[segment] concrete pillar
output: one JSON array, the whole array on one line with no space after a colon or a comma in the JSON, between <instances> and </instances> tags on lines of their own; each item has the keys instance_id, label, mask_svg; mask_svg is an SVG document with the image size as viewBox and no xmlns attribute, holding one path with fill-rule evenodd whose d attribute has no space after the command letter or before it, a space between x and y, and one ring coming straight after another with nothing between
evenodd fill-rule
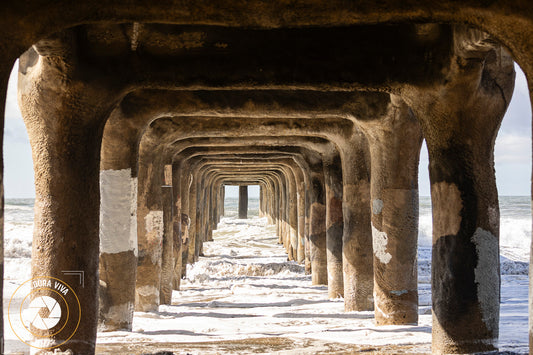
<instances>
[{"instance_id":1,"label":"concrete pillar","mask_svg":"<svg viewBox=\"0 0 533 355\"><path fill-rule=\"evenodd\" d=\"M280 244L282 243L281 238L281 226L280 228L281 222L281 189L279 185L279 180L275 173L272 175L274 192L273 197L274 201L273 202L274 220L276 227L276 233L278 237L278 243Z\"/></svg>"},{"instance_id":2,"label":"concrete pillar","mask_svg":"<svg viewBox=\"0 0 533 355\"><path fill-rule=\"evenodd\" d=\"M197 227L198 237L200 241L201 245L198 256L203 256L203 243L208 241L209 217L210 212L209 212L211 203L210 198L210 188L207 183L205 173L205 169L198 171L198 181L199 187L197 190L197 197L198 201L197 210L198 215L197 218Z\"/></svg>"},{"instance_id":3,"label":"concrete pillar","mask_svg":"<svg viewBox=\"0 0 533 355\"><path fill-rule=\"evenodd\" d=\"M104 124L118 95L114 92L105 90L109 85L95 77L91 78L91 85L76 76L82 68L73 65L68 47L63 54L61 44L52 58L45 51L40 58L33 47L20 57L18 93L22 113L29 135L35 172L35 215L32 248L32 278L39 278L59 280L70 287L62 299L57 299L62 311L66 316L68 304L69 317L59 322L62 326L39 332L38 337L31 341L32 346L57 349L82 354L94 353L97 327L98 309L99 215L100 200L99 195L100 148ZM34 292L56 298L57 293L41 288L34 288ZM76 271L84 275L83 285L78 276L70 276L64 271Z\"/></svg>"},{"instance_id":4,"label":"concrete pillar","mask_svg":"<svg viewBox=\"0 0 533 355\"><path fill-rule=\"evenodd\" d=\"M312 171L311 176L310 226L310 233L309 237L310 247L310 256L312 279L312 285L325 285L328 281L327 273L326 238L326 214L325 195L322 168L318 171Z\"/></svg>"},{"instance_id":5,"label":"concrete pillar","mask_svg":"<svg viewBox=\"0 0 533 355\"><path fill-rule=\"evenodd\" d=\"M271 220L273 225L275 226L276 234L276 236L278 231L277 229L278 219L277 221L278 205L278 195L276 183L275 178L272 173L273 175L269 176L270 190L271 190L270 202Z\"/></svg>"},{"instance_id":6,"label":"concrete pillar","mask_svg":"<svg viewBox=\"0 0 533 355\"><path fill-rule=\"evenodd\" d=\"M305 195L305 231L304 238L305 236L304 251L305 255L304 264L306 274L311 274L311 268L310 245L310 232L311 220L310 216L311 206L311 187L307 185Z\"/></svg>"},{"instance_id":7,"label":"concrete pillar","mask_svg":"<svg viewBox=\"0 0 533 355\"><path fill-rule=\"evenodd\" d=\"M213 230L215 230L218 222L218 199L220 190L218 184L216 187L212 182L209 189L210 199L210 211L209 222L208 237L208 241L213 241Z\"/></svg>"},{"instance_id":8,"label":"concrete pillar","mask_svg":"<svg viewBox=\"0 0 533 355\"><path fill-rule=\"evenodd\" d=\"M328 292L328 298L335 298L343 297L344 292L343 277L343 252L343 222L342 199L342 191L343 187L342 180L342 168L339 154L335 151L323 155L324 167L324 175L326 198L326 234L327 256Z\"/></svg>"},{"instance_id":9,"label":"concrete pillar","mask_svg":"<svg viewBox=\"0 0 533 355\"><path fill-rule=\"evenodd\" d=\"M190 241L189 250L190 254L189 255L190 260L189 261L191 264L197 262L199 258L202 242L199 237L199 232L200 228L199 223L199 212L198 214L199 206L198 204L201 200L198 199L198 187L199 183L197 171L197 164L191 164L191 170L192 182L190 190L189 203L189 210L190 212L189 216L191 223L190 222L189 235Z\"/></svg>"},{"instance_id":10,"label":"concrete pillar","mask_svg":"<svg viewBox=\"0 0 533 355\"><path fill-rule=\"evenodd\" d=\"M99 271L100 278L99 301L99 331L131 330L135 300L135 287L137 271L138 244L137 237L137 159L139 131L131 126L122 124L124 119L120 109L115 109L105 126L101 152L100 175L100 248Z\"/></svg>"},{"instance_id":11,"label":"concrete pillar","mask_svg":"<svg viewBox=\"0 0 533 355\"><path fill-rule=\"evenodd\" d=\"M344 308L346 312L357 311L370 311L374 309L373 290L374 274L372 264L372 231L370 225L370 160L366 138L357 130L345 143L339 146L341 155L343 187L342 199L343 223L343 238L342 254L344 285Z\"/></svg>"},{"instance_id":12,"label":"concrete pillar","mask_svg":"<svg viewBox=\"0 0 533 355\"><path fill-rule=\"evenodd\" d=\"M466 50L473 47L456 32L456 48L465 49L453 61L459 65L452 66L446 84L430 88L405 90L408 103L421 123L429 154L429 166L433 212L432 295L433 310L432 353L469 353L491 351L497 348L499 321L500 272L499 265L499 215L498 198L495 180L493 151L495 138L501 121L511 97L514 85L514 65L511 58L503 48L482 47L471 53ZM464 37L473 38L480 34L473 30Z\"/></svg>"},{"instance_id":13,"label":"concrete pillar","mask_svg":"<svg viewBox=\"0 0 533 355\"><path fill-rule=\"evenodd\" d=\"M213 232L216 228L217 221L218 217L218 208L217 203L219 192L219 187L214 182L212 176L208 182L209 196L209 207L208 226L208 230L207 241L213 241Z\"/></svg>"},{"instance_id":14,"label":"concrete pillar","mask_svg":"<svg viewBox=\"0 0 533 355\"><path fill-rule=\"evenodd\" d=\"M135 309L140 312L157 311L160 303L160 295L163 235L165 230L164 225L164 216L161 189L164 179L164 167L162 159L162 150L156 148L158 137L149 130L142 137L139 152L139 162L137 224L137 231L139 247L139 256L137 273Z\"/></svg>"},{"instance_id":15,"label":"concrete pillar","mask_svg":"<svg viewBox=\"0 0 533 355\"><path fill-rule=\"evenodd\" d=\"M305 202L306 188L304 179L302 173L300 173L300 177L298 181L297 198L297 217L298 225L297 232L298 230L297 241L297 259L298 263L303 263L305 260L305 209Z\"/></svg>"},{"instance_id":16,"label":"concrete pillar","mask_svg":"<svg viewBox=\"0 0 533 355\"><path fill-rule=\"evenodd\" d=\"M270 176L265 176L265 208L266 208L265 212L268 220L268 224L271 225L275 224L274 219L274 211L273 213L274 205L274 188L272 184L272 181Z\"/></svg>"},{"instance_id":17,"label":"concrete pillar","mask_svg":"<svg viewBox=\"0 0 533 355\"><path fill-rule=\"evenodd\" d=\"M260 185L259 190L259 217L261 218L265 216L265 202L264 189L262 185Z\"/></svg>"},{"instance_id":18,"label":"concrete pillar","mask_svg":"<svg viewBox=\"0 0 533 355\"><path fill-rule=\"evenodd\" d=\"M197 260L196 256L198 247L197 246L198 243L196 231L196 205L197 183L196 178L192 171L192 166L190 166L189 176L188 197L188 216L189 220L188 235L189 246L188 251L188 259L187 264L194 264Z\"/></svg>"},{"instance_id":19,"label":"concrete pillar","mask_svg":"<svg viewBox=\"0 0 533 355\"><path fill-rule=\"evenodd\" d=\"M297 194L296 181L295 176L292 170L288 168L284 168L285 174L287 178L288 182L288 245L288 252L287 250L289 260L297 260L298 240L298 234L297 227L298 223L297 208Z\"/></svg>"},{"instance_id":20,"label":"concrete pillar","mask_svg":"<svg viewBox=\"0 0 533 355\"><path fill-rule=\"evenodd\" d=\"M292 253L290 256L291 238L290 213L291 196L290 192L290 184L289 179L286 173L280 170L280 175L282 183L283 195L282 193L283 205L283 217L282 219L283 223L282 236L283 244L287 253L289 257L292 257Z\"/></svg>"},{"instance_id":21,"label":"concrete pillar","mask_svg":"<svg viewBox=\"0 0 533 355\"><path fill-rule=\"evenodd\" d=\"M4 263L4 207L3 168L3 125L1 125L0 134L2 138L0 146L0 165L0 201L2 201L0 208L0 241L1 239L0 248L0 294L3 294ZM9 61L8 57L6 52L3 57L5 58L0 66L0 117L5 117L5 105L9 78L13 63ZM3 324L4 322L3 315L4 309L3 305L0 305L0 334L4 334L4 328ZM0 340L0 348L4 349L4 337L2 336Z\"/></svg>"},{"instance_id":22,"label":"concrete pillar","mask_svg":"<svg viewBox=\"0 0 533 355\"><path fill-rule=\"evenodd\" d=\"M275 218L275 210L276 198L274 182L271 176L270 175L267 179L268 185L268 209L269 213L268 216L269 220L269 224L273 225L276 223Z\"/></svg>"},{"instance_id":23,"label":"concrete pillar","mask_svg":"<svg viewBox=\"0 0 533 355\"><path fill-rule=\"evenodd\" d=\"M418 168L420 148L422 143L422 134L419 124L409 108L399 97L392 95L383 103L389 114L360 122L360 126L368 140L371 159L371 202L374 263L374 291L375 317L377 325L404 324L418 324L417 242L418 236Z\"/></svg>"},{"instance_id":24,"label":"concrete pillar","mask_svg":"<svg viewBox=\"0 0 533 355\"><path fill-rule=\"evenodd\" d=\"M291 194L289 178L285 172L281 171L281 175L284 193L283 194L283 243L288 257L292 259L292 255L290 251L291 245L291 231L290 220Z\"/></svg>"},{"instance_id":25,"label":"concrete pillar","mask_svg":"<svg viewBox=\"0 0 533 355\"><path fill-rule=\"evenodd\" d=\"M182 278L186 277L187 264L192 263L192 258L189 262L190 246L189 229L190 225L189 208L190 184L192 184L192 177L187 165L183 164L183 162L177 162L174 170L178 170L180 174L181 213L180 217L181 231L180 235L182 242L182 271L181 269Z\"/></svg>"},{"instance_id":26,"label":"concrete pillar","mask_svg":"<svg viewBox=\"0 0 533 355\"><path fill-rule=\"evenodd\" d=\"M533 238L532 240L530 250L530 255L529 278L529 319L529 353L533 355ZM533 86L531 83L531 76L529 76L528 83L529 90L530 96L530 101L533 107ZM532 201L533 199L533 178L532 180ZM533 58L531 58L531 59L533 63Z\"/></svg>"},{"instance_id":27,"label":"concrete pillar","mask_svg":"<svg viewBox=\"0 0 533 355\"><path fill-rule=\"evenodd\" d=\"M219 183L216 196L216 215L215 226L214 230L218 228L218 224L223 216L224 211L224 185L220 183Z\"/></svg>"},{"instance_id":28,"label":"concrete pillar","mask_svg":"<svg viewBox=\"0 0 533 355\"><path fill-rule=\"evenodd\" d=\"M241 185L240 187L239 185L239 190L238 215L239 219L247 219L248 201L248 186L246 185Z\"/></svg>"},{"instance_id":29,"label":"concrete pillar","mask_svg":"<svg viewBox=\"0 0 533 355\"><path fill-rule=\"evenodd\" d=\"M278 233L279 239L279 243L283 245L286 249L286 237L285 233L286 229L286 187L279 173L276 175L278 186L279 196L278 194L279 202L278 221L279 221L278 225L279 235Z\"/></svg>"},{"instance_id":30,"label":"concrete pillar","mask_svg":"<svg viewBox=\"0 0 533 355\"><path fill-rule=\"evenodd\" d=\"M344 301L345 311L369 311L374 309L373 294L373 263L370 207L370 160L366 138L360 132L356 132L348 141L346 145L340 145L343 170L343 264L344 286Z\"/></svg>"},{"instance_id":31,"label":"concrete pillar","mask_svg":"<svg viewBox=\"0 0 533 355\"><path fill-rule=\"evenodd\" d=\"M201 241L202 248L200 251L199 255L203 257L203 243L209 241L210 215L211 202L210 187L208 182L206 179L205 169L199 171L198 177L199 183L198 197L200 202L198 205L199 223L199 237Z\"/></svg>"},{"instance_id":32,"label":"concrete pillar","mask_svg":"<svg viewBox=\"0 0 533 355\"><path fill-rule=\"evenodd\" d=\"M210 183L209 192L209 218L209 222L208 227L209 225L207 240L209 241L213 241L213 230L216 230L216 226L218 222L218 207L217 203L220 189L212 183Z\"/></svg>"},{"instance_id":33,"label":"concrete pillar","mask_svg":"<svg viewBox=\"0 0 533 355\"><path fill-rule=\"evenodd\" d=\"M161 275L160 294L160 304L171 304L172 298L173 283L175 264L174 253L173 216L173 189L172 185L164 185L162 188L163 222L164 228L162 247ZM165 182L171 182L171 178Z\"/></svg>"},{"instance_id":34,"label":"concrete pillar","mask_svg":"<svg viewBox=\"0 0 533 355\"><path fill-rule=\"evenodd\" d=\"M179 290L181 277L182 277L182 241L181 232L182 234L181 225L181 175L179 171L179 165L173 162L172 167L172 179L174 208L173 219L173 228L172 232L173 236L173 245L174 265L173 280L172 285L173 290Z\"/></svg>"}]
</instances>

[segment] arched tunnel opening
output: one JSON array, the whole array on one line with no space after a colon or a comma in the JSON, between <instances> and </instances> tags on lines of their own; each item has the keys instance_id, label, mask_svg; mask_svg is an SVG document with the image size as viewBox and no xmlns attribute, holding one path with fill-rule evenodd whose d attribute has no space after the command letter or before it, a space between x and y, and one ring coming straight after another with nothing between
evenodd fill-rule
<instances>
[{"instance_id":1,"label":"arched tunnel opening","mask_svg":"<svg viewBox=\"0 0 533 355\"><path fill-rule=\"evenodd\" d=\"M531 173L531 110L526 79L514 59L529 73L527 46L499 25L472 23L459 17L384 18L367 15L334 17L295 16L290 26L268 12L261 18L237 19L214 5L209 20L199 10L190 19L174 12L164 21L154 4L151 13L123 15L118 9L111 19L89 19L36 31L10 53L10 64L18 57L18 99L25 126L9 126L13 105L12 89L7 92L5 147L5 185L4 352L61 350L76 353L285 352L476 353L490 351L528 353L527 321L531 220L529 189L523 189ZM31 145L35 178L35 200L12 200L17 190L9 179L11 168L27 178L21 153ZM19 135L27 130L29 142Z\"/></svg>"}]
</instances>

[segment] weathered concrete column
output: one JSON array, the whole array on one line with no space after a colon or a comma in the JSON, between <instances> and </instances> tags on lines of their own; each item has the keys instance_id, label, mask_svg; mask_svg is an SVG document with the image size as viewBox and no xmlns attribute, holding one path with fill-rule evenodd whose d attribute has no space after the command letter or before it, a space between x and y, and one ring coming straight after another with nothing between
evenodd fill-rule
<instances>
[{"instance_id":1,"label":"weathered concrete column","mask_svg":"<svg viewBox=\"0 0 533 355\"><path fill-rule=\"evenodd\" d=\"M172 288L175 290L179 290L182 273L182 255L181 218L182 205L181 192L181 176L178 164L174 163L172 165L172 179L174 208L173 219L173 228L172 232L173 236L173 249L174 261L173 284Z\"/></svg>"},{"instance_id":2,"label":"weathered concrete column","mask_svg":"<svg viewBox=\"0 0 533 355\"><path fill-rule=\"evenodd\" d=\"M533 352L533 238L532 240L530 250L530 255L529 278L529 308L528 306L529 312L529 353L532 354ZM533 108L533 84L531 80L531 76L528 76L528 84L530 96L530 100ZM533 199L533 177L532 180L532 187L531 185L532 191L532 201ZM530 59L533 65L533 58ZM533 74L533 70L529 73Z\"/></svg>"},{"instance_id":3,"label":"weathered concrete column","mask_svg":"<svg viewBox=\"0 0 533 355\"><path fill-rule=\"evenodd\" d=\"M198 219L198 186L199 184L197 170L198 163L192 163L191 166L191 182L189 196L189 216L190 220L189 235L190 242L189 247L189 263L192 264L199 260L198 259L200 254L201 246L202 241L200 240L198 230L199 230Z\"/></svg>"},{"instance_id":4,"label":"weathered concrete column","mask_svg":"<svg viewBox=\"0 0 533 355\"><path fill-rule=\"evenodd\" d=\"M268 188L269 194L268 204L269 216L268 214L269 220L269 224L275 225L276 221L275 218L276 200L275 187L274 182L271 176L270 175L267 179L269 190Z\"/></svg>"},{"instance_id":5,"label":"weathered concrete column","mask_svg":"<svg viewBox=\"0 0 533 355\"><path fill-rule=\"evenodd\" d=\"M215 230L218 222L218 200L220 189L219 185L214 182L212 175L208 175L205 177L209 179L207 181L209 193L209 202L208 220L207 241L213 241L213 230Z\"/></svg>"},{"instance_id":6,"label":"weathered concrete column","mask_svg":"<svg viewBox=\"0 0 533 355\"><path fill-rule=\"evenodd\" d=\"M306 274L311 274L311 268L310 247L310 228L311 222L310 224L311 217L310 219L311 203L311 188L307 186L305 194L305 231L304 238L305 236L304 251L305 255L304 264Z\"/></svg>"},{"instance_id":7,"label":"weathered concrete column","mask_svg":"<svg viewBox=\"0 0 533 355\"><path fill-rule=\"evenodd\" d=\"M189 262L190 242L189 234L190 220L188 215L189 213L189 192L192 181L188 170L188 166L181 161L173 163L174 167L173 171L178 171L180 178L181 216L179 216L181 228L180 229L180 235L182 246L182 265L181 272L182 278L186 278L186 267Z\"/></svg>"},{"instance_id":8,"label":"weathered concrete column","mask_svg":"<svg viewBox=\"0 0 533 355\"><path fill-rule=\"evenodd\" d=\"M368 311L374 309L373 294L373 264L370 201L370 160L367 139L357 130L350 139L340 147L341 153L343 180L343 264L344 286L344 301L345 311Z\"/></svg>"},{"instance_id":9,"label":"weathered concrete column","mask_svg":"<svg viewBox=\"0 0 533 355\"><path fill-rule=\"evenodd\" d=\"M292 256L291 247L291 226L290 222L291 218L291 187L290 178L286 172L280 169L280 175L282 179L283 191L284 191L283 195L283 214L283 243L285 247L289 260L293 260Z\"/></svg>"},{"instance_id":10,"label":"weathered concrete column","mask_svg":"<svg viewBox=\"0 0 533 355\"><path fill-rule=\"evenodd\" d=\"M283 244L285 248L287 254L290 259L292 256L290 251L291 245L291 232L290 219L291 195L290 182L286 172L280 169L280 176L282 180L283 192L282 196L283 200L283 230L282 228L283 236Z\"/></svg>"},{"instance_id":11,"label":"weathered concrete column","mask_svg":"<svg viewBox=\"0 0 533 355\"><path fill-rule=\"evenodd\" d=\"M139 256L137 274L135 310L140 311L157 311L160 303L161 269L162 263L162 247L164 231L162 194L161 189L164 179L163 149L158 146L158 135L147 129L141 141L139 152L139 162L137 222L137 231L139 247Z\"/></svg>"},{"instance_id":12,"label":"weathered concrete column","mask_svg":"<svg viewBox=\"0 0 533 355\"><path fill-rule=\"evenodd\" d=\"M271 225L275 224L274 219L274 188L272 184L273 184L271 179L269 176L265 176L265 197L266 215L268 220L268 224Z\"/></svg>"},{"instance_id":13,"label":"weathered concrete column","mask_svg":"<svg viewBox=\"0 0 533 355\"><path fill-rule=\"evenodd\" d=\"M320 165L320 170L311 172L310 209L310 233L309 237L310 247L310 256L312 279L312 285L324 285L328 283L327 268L326 243L326 213L325 196L322 167Z\"/></svg>"},{"instance_id":14,"label":"weathered concrete column","mask_svg":"<svg viewBox=\"0 0 533 355\"><path fill-rule=\"evenodd\" d=\"M286 201L285 197L286 193L286 187L282 178L281 174L278 172L276 175L278 190L278 243L286 247L285 237L286 223L285 224L286 216Z\"/></svg>"},{"instance_id":15,"label":"weathered concrete column","mask_svg":"<svg viewBox=\"0 0 533 355\"><path fill-rule=\"evenodd\" d=\"M99 194L100 148L104 125L118 97L109 84L94 75L90 85L76 74L84 71L75 65L76 60L63 39L48 41L45 46L36 45L37 50L41 50L42 57L32 47L20 57L18 92L21 110L29 135L35 171L35 186L36 190L34 232L32 247L32 278L62 279L71 288L64 294L66 301L58 300L64 315L56 327L38 333L40 337L32 341L32 345L46 351L49 347L80 354L94 354L98 315L99 212L100 201ZM68 276L63 272L72 270L84 272L84 284L80 282L79 277ZM34 291L56 299L57 293L38 288ZM69 309L67 320L66 303ZM74 293L79 301L80 307L75 299Z\"/></svg>"},{"instance_id":16,"label":"weathered concrete column","mask_svg":"<svg viewBox=\"0 0 533 355\"><path fill-rule=\"evenodd\" d=\"M327 256L328 292L328 298L335 298L343 297L344 292L343 277L343 222L342 199L342 191L343 187L342 180L342 169L340 157L336 150L323 155L323 163L326 198L326 234Z\"/></svg>"},{"instance_id":17,"label":"weathered concrete column","mask_svg":"<svg viewBox=\"0 0 533 355\"><path fill-rule=\"evenodd\" d=\"M374 293L375 317L377 325L398 324L418 324L417 242L418 236L418 167L422 136L421 129L412 112L399 97L392 95L384 95L382 106L386 113L374 119L360 120L359 124L369 143L371 162L371 199L374 264Z\"/></svg>"},{"instance_id":18,"label":"weathered concrete column","mask_svg":"<svg viewBox=\"0 0 533 355\"><path fill-rule=\"evenodd\" d=\"M239 194L238 211L238 215L239 219L246 219L247 217L248 203L248 186L246 185L240 185L239 188Z\"/></svg>"},{"instance_id":19,"label":"weathered concrete column","mask_svg":"<svg viewBox=\"0 0 533 355\"><path fill-rule=\"evenodd\" d=\"M198 238L200 241L200 248L198 254L199 256L203 256L203 243L208 241L209 219L209 212L211 203L210 196L210 189L206 180L205 169L204 165L201 170L200 168L197 173L198 188L197 189L197 201L199 201L197 205L197 230Z\"/></svg>"},{"instance_id":20,"label":"weathered concrete column","mask_svg":"<svg viewBox=\"0 0 533 355\"><path fill-rule=\"evenodd\" d=\"M210 188L210 210L209 231L208 240L213 242L213 231L217 229L217 226L219 218L218 211L219 213L219 205L218 205L220 190L220 186L213 184Z\"/></svg>"},{"instance_id":21,"label":"weathered concrete column","mask_svg":"<svg viewBox=\"0 0 533 355\"><path fill-rule=\"evenodd\" d=\"M0 126L0 184L0 201L2 201L0 208L0 279L0 294L3 294L4 263L4 201L3 174L3 144L4 126L2 122ZM0 61L0 117L5 117L5 107L7 92L7 88L11 71L14 63L9 58L6 53L4 53L4 59ZM4 320L3 315L4 310L3 303L0 307L0 334L4 335L4 328L3 324ZM2 336L0 340L0 348L4 349L4 337Z\"/></svg>"},{"instance_id":22,"label":"weathered concrete column","mask_svg":"<svg viewBox=\"0 0 533 355\"><path fill-rule=\"evenodd\" d=\"M306 187L302 172L300 172L298 181L297 182L297 221L298 225L297 232L297 259L296 259L298 263L303 263L305 259L305 209L306 211L305 205Z\"/></svg>"},{"instance_id":23,"label":"weathered concrete column","mask_svg":"<svg viewBox=\"0 0 533 355\"><path fill-rule=\"evenodd\" d=\"M493 41L484 33L458 27L455 34L457 56L448 74L448 81L441 86L417 90L413 88L405 90L407 101L421 123L428 150L433 213L432 292L433 312L432 353L469 353L496 350L499 324L500 271L499 266L499 212L497 191L495 182L493 148L499 126L511 97L514 85L514 69L512 59L502 47L493 48Z\"/></svg>"},{"instance_id":24,"label":"weathered concrete column","mask_svg":"<svg viewBox=\"0 0 533 355\"><path fill-rule=\"evenodd\" d=\"M173 189L172 185L164 185L162 188L163 223L164 228L162 246L161 274L160 295L160 304L171 304L172 296L174 272L175 268L174 251L174 243L173 226L174 222L173 209ZM165 178L165 183L171 182L171 176Z\"/></svg>"},{"instance_id":25,"label":"weathered concrete column","mask_svg":"<svg viewBox=\"0 0 533 355\"><path fill-rule=\"evenodd\" d=\"M198 193L198 197L200 202L197 209L199 214L198 227L199 237L202 243L202 248L200 251L199 255L203 257L203 243L209 241L210 217L210 211L212 203L211 198L209 182L208 182L205 170L200 170L198 173L199 186Z\"/></svg>"},{"instance_id":26,"label":"weathered concrete column","mask_svg":"<svg viewBox=\"0 0 533 355\"><path fill-rule=\"evenodd\" d=\"M220 222L220 218L224 216L225 214L225 185L221 185L218 199L219 215L217 222L218 223Z\"/></svg>"},{"instance_id":27,"label":"weathered concrete column","mask_svg":"<svg viewBox=\"0 0 533 355\"><path fill-rule=\"evenodd\" d=\"M206 209L208 202L204 196L205 191L204 186L204 177L202 176L201 169L203 165L201 164L202 160L194 160L191 164L191 171L193 178L193 183L191 187L190 205L193 212L191 215L191 224L193 227L191 230L192 236L195 240L194 257L194 262L198 261L200 256L203 256L203 245L206 228L206 224L204 220Z\"/></svg>"},{"instance_id":28,"label":"weathered concrete column","mask_svg":"<svg viewBox=\"0 0 533 355\"><path fill-rule=\"evenodd\" d=\"M277 228L278 222L278 217L279 201L278 194L279 194L277 185L276 180L274 176L271 176L270 179L271 181L272 193L271 197L272 201L271 203L272 207L272 221L273 223L276 227L276 233L278 232Z\"/></svg>"},{"instance_id":29,"label":"weathered concrete column","mask_svg":"<svg viewBox=\"0 0 533 355\"><path fill-rule=\"evenodd\" d=\"M278 171L274 175L276 192L275 196L276 200L275 204L276 214L276 227L278 238L278 243L283 245L283 210L284 212L283 196L284 190L280 178Z\"/></svg>"},{"instance_id":30,"label":"weathered concrete column","mask_svg":"<svg viewBox=\"0 0 533 355\"><path fill-rule=\"evenodd\" d=\"M265 186L261 185L259 187L259 217L261 218L265 216L266 203L265 198L265 194L264 187Z\"/></svg>"},{"instance_id":31,"label":"weathered concrete column","mask_svg":"<svg viewBox=\"0 0 533 355\"><path fill-rule=\"evenodd\" d=\"M135 300L135 289L137 270L138 243L137 238L137 156L139 140L139 130L122 116L121 110L116 108L105 125L101 151L100 176L100 248L99 271L100 278L99 301L99 331L132 330L132 325Z\"/></svg>"},{"instance_id":32,"label":"weathered concrete column","mask_svg":"<svg viewBox=\"0 0 533 355\"><path fill-rule=\"evenodd\" d=\"M219 209L218 204L220 189L218 185L216 187L213 183L209 188L210 200L210 207L209 224L208 237L208 241L213 241L213 230L216 230L217 224L219 219L218 214Z\"/></svg>"},{"instance_id":33,"label":"weathered concrete column","mask_svg":"<svg viewBox=\"0 0 533 355\"><path fill-rule=\"evenodd\" d=\"M286 240L286 248L288 256L288 260L296 260L297 256L298 243L297 224L297 194L295 174L289 167L283 167L281 168L287 184L287 219L286 224L287 228L286 233L287 233Z\"/></svg>"},{"instance_id":34,"label":"weathered concrete column","mask_svg":"<svg viewBox=\"0 0 533 355\"><path fill-rule=\"evenodd\" d=\"M196 194L195 180L192 171L192 167L186 159L182 164L182 168L181 169L184 175L182 177L182 208L186 215L184 218L188 219L185 238L188 245L187 254L183 260L188 264L192 264L196 261L194 256L196 248L196 243L197 241L195 237L196 217L195 218L196 210L195 198ZM186 268L183 272L186 273Z\"/></svg>"},{"instance_id":35,"label":"weathered concrete column","mask_svg":"<svg viewBox=\"0 0 533 355\"><path fill-rule=\"evenodd\" d=\"M217 211L216 228L218 228L218 224L219 224L221 219L224 215L224 208L225 192L225 188L223 184L220 184L218 189L217 198Z\"/></svg>"}]
</instances>

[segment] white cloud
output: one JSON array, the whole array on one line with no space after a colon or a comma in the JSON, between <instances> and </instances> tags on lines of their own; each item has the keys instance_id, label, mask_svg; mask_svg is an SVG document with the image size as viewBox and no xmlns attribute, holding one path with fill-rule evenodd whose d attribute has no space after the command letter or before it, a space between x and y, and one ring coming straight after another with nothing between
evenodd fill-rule
<instances>
[{"instance_id":1,"label":"white cloud","mask_svg":"<svg viewBox=\"0 0 533 355\"><path fill-rule=\"evenodd\" d=\"M515 63L516 78L515 81L515 89L514 93L517 94L525 96L529 96L529 91L526 77L519 65Z\"/></svg>"},{"instance_id":2,"label":"white cloud","mask_svg":"<svg viewBox=\"0 0 533 355\"><path fill-rule=\"evenodd\" d=\"M532 159L531 152L532 148L531 135L526 136L509 134L505 134L497 138L495 149L495 163L498 164L512 163L514 164L519 163L527 165L531 165Z\"/></svg>"},{"instance_id":3,"label":"white cloud","mask_svg":"<svg viewBox=\"0 0 533 355\"><path fill-rule=\"evenodd\" d=\"M22 121L17 101L18 62L17 60L13 68L9 81L8 85L8 89L6 101L5 114L6 120L18 120Z\"/></svg>"}]
</instances>

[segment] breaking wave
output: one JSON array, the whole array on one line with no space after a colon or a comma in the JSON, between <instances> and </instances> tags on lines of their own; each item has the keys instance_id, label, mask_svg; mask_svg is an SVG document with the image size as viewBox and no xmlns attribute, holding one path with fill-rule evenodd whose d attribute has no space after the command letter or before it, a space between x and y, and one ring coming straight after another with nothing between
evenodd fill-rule
<instances>
[{"instance_id":1,"label":"breaking wave","mask_svg":"<svg viewBox=\"0 0 533 355\"><path fill-rule=\"evenodd\" d=\"M187 275L187 279L193 283L202 283L214 280L229 279L229 278L254 276L258 277L267 276L292 276L304 274L304 267L292 262L280 262L258 263L242 264L225 260L219 260L211 262L203 260L188 268Z\"/></svg>"}]
</instances>

